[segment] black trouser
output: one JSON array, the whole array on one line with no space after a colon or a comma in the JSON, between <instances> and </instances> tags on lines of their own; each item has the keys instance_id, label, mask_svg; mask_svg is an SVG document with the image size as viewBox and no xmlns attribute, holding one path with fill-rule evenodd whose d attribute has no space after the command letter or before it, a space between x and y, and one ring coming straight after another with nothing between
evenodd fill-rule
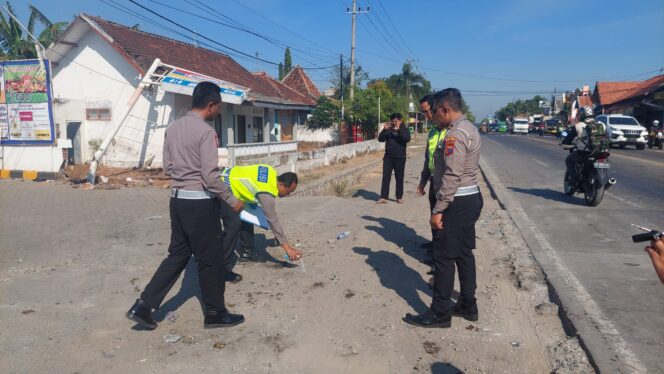
<instances>
[{"instance_id":1,"label":"black trouser","mask_svg":"<svg viewBox=\"0 0 664 374\"><path fill-rule=\"evenodd\" d=\"M240 251L241 251L247 254L251 254L254 250L254 226L253 224L242 221L242 223L239 238L240 236Z\"/></svg>"},{"instance_id":2,"label":"black trouser","mask_svg":"<svg viewBox=\"0 0 664 374\"><path fill-rule=\"evenodd\" d=\"M391 158L385 157L383 160L383 173L381 191L381 198L388 199L389 195L389 190L393 169L395 174L396 184L396 198L400 200L403 196L405 164L407 159L403 158Z\"/></svg>"},{"instance_id":3,"label":"black trouser","mask_svg":"<svg viewBox=\"0 0 664 374\"><path fill-rule=\"evenodd\" d=\"M234 255L234 251L238 235L243 224L238 213L237 213L227 204L220 204L219 216L222 220L224 233L222 242L222 246L225 260L225 268L227 271L231 271L235 265L236 259Z\"/></svg>"},{"instance_id":4,"label":"black trouser","mask_svg":"<svg viewBox=\"0 0 664 374\"><path fill-rule=\"evenodd\" d=\"M475 304L476 277L475 260L472 250L476 247L475 232L475 224L480 215L483 204L482 195L478 193L472 195L455 197L453 201L443 213L443 229L435 232L433 249L434 265L434 289L431 309L436 313L443 314L447 312L449 308L451 296L454 286L455 265L458 270L460 285L460 295L463 299L465 306L471 306Z\"/></svg>"},{"instance_id":5,"label":"black trouser","mask_svg":"<svg viewBox=\"0 0 664 374\"><path fill-rule=\"evenodd\" d=\"M433 181L433 177L431 177L429 181L429 194L428 196L430 208L429 214L430 213L432 212L434 207L437 202L437 198L436 193L438 191L435 191ZM432 241L435 236L435 232L439 230L431 229L432 235Z\"/></svg>"},{"instance_id":6,"label":"black trouser","mask_svg":"<svg viewBox=\"0 0 664 374\"><path fill-rule=\"evenodd\" d=\"M193 200L170 198L171 240L168 250L169 254L162 262L143 292L140 297L152 308L157 309L190 260L192 253L195 257L198 265L198 272L203 301L207 310L214 310L221 311L225 310L224 299L225 286L224 275L224 258L222 250L222 231L219 219L219 201L215 199Z\"/></svg>"}]
</instances>

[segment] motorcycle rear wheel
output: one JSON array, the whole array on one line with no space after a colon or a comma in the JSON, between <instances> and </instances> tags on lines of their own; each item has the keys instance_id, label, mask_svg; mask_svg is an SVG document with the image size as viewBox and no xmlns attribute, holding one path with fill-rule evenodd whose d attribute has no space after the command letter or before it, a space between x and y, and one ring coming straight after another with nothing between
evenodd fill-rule
<instances>
[{"instance_id":1,"label":"motorcycle rear wheel","mask_svg":"<svg viewBox=\"0 0 664 374\"><path fill-rule=\"evenodd\" d=\"M575 189L571 182L571 179L569 171L565 170L564 183L564 192L566 196L570 196L574 195L575 191Z\"/></svg>"},{"instance_id":2,"label":"motorcycle rear wheel","mask_svg":"<svg viewBox=\"0 0 664 374\"><path fill-rule=\"evenodd\" d=\"M595 174L591 181L587 185L587 187L584 192L584 197L586 205L595 207L599 205L603 198L604 192L604 185L602 185L599 178Z\"/></svg>"}]
</instances>

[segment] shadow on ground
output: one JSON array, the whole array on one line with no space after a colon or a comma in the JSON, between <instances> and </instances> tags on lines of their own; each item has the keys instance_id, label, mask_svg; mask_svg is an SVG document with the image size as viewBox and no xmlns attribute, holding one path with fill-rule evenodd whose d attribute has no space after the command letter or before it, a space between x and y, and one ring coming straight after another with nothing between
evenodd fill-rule
<instances>
[{"instance_id":1,"label":"shadow on ground","mask_svg":"<svg viewBox=\"0 0 664 374\"><path fill-rule=\"evenodd\" d=\"M184 270L184 274L179 291L164 303L154 313L153 318L158 322L163 321L169 311L175 311L181 307L186 301L193 297L197 298L201 307L202 312L204 313L205 309L200 288L197 267L197 263L193 255Z\"/></svg>"},{"instance_id":2,"label":"shadow on ground","mask_svg":"<svg viewBox=\"0 0 664 374\"><path fill-rule=\"evenodd\" d=\"M417 232L403 223L389 218L381 217L376 217L365 215L360 218L379 224L381 226L365 226L365 229L375 232L385 240L394 244L401 248L408 255L418 260L426 257L426 251L421 249L421 245L430 241L415 233Z\"/></svg>"},{"instance_id":3,"label":"shadow on ground","mask_svg":"<svg viewBox=\"0 0 664 374\"><path fill-rule=\"evenodd\" d=\"M457 374L462 373L464 372L453 365L449 363L440 362L436 362L431 364L431 373L434 374Z\"/></svg>"},{"instance_id":4,"label":"shadow on ground","mask_svg":"<svg viewBox=\"0 0 664 374\"><path fill-rule=\"evenodd\" d=\"M514 192L531 195L549 200L575 205L584 205L583 200L577 197L571 196L566 196L562 190L556 190L540 188L529 188L508 187L508 189Z\"/></svg>"},{"instance_id":5,"label":"shadow on ground","mask_svg":"<svg viewBox=\"0 0 664 374\"><path fill-rule=\"evenodd\" d=\"M370 191L363 189L359 189L351 196L354 198L362 198L366 200L376 201L380 198L380 194L376 193L377 192Z\"/></svg>"},{"instance_id":6,"label":"shadow on ground","mask_svg":"<svg viewBox=\"0 0 664 374\"><path fill-rule=\"evenodd\" d=\"M393 290L418 313L422 313L428 309L428 305L423 302L418 293L420 291L430 296L431 294L427 284L419 273L406 265L402 258L391 252L384 250L373 251L369 248L363 247L356 247L352 250L358 254L366 256L365 262L373 268L383 286Z\"/></svg>"}]
</instances>

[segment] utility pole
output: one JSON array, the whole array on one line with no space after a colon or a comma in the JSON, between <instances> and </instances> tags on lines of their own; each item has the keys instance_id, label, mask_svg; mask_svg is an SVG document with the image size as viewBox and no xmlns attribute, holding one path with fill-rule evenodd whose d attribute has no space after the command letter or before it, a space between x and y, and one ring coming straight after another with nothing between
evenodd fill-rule
<instances>
[{"instance_id":1,"label":"utility pole","mask_svg":"<svg viewBox=\"0 0 664 374\"><path fill-rule=\"evenodd\" d=\"M356 24L356 15L359 13L367 13L370 11L370 7L367 7L366 10L357 7L357 0L353 0L352 12L348 7L346 12L352 15L352 31L351 50L350 73L350 90L349 95L352 103L354 96L355 70L355 46Z\"/></svg>"},{"instance_id":2,"label":"utility pole","mask_svg":"<svg viewBox=\"0 0 664 374\"><path fill-rule=\"evenodd\" d=\"M341 118L339 119L339 123L343 122L344 116L344 87L343 66L343 56L344 55L340 54L340 72L339 70L340 76L340 88L341 108Z\"/></svg>"}]
</instances>

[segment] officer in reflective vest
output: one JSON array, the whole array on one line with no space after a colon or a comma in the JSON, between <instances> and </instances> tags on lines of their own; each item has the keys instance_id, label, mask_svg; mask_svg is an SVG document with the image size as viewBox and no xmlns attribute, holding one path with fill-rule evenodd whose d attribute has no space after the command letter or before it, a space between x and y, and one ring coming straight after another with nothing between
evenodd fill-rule
<instances>
[{"instance_id":1,"label":"officer in reflective vest","mask_svg":"<svg viewBox=\"0 0 664 374\"><path fill-rule=\"evenodd\" d=\"M297 260L302 256L299 251L290 246L276 213L275 207L276 197L286 197L295 190L298 182L297 175L291 172L284 173L278 176L276 170L269 165L257 164L258 165L238 166L222 170L221 179L232 191L233 195L239 200L245 203L245 207L259 204L264 212L270 228L276 239L284 250L290 260ZM219 213L224 224L225 234L223 241L223 246L226 257L226 280L233 283L241 281L241 276L231 271L234 260L233 252L235 240L240 235L239 262L265 262L264 258L256 253L254 247L254 225L240 220L239 215L223 206Z\"/></svg>"},{"instance_id":2,"label":"officer in reflective vest","mask_svg":"<svg viewBox=\"0 0 664 374\"><path fill-rule=\"evenodd\" d=\"M429 186L428 199L429 197L430 210L432 210L436 203L436 192L434 188L433 177L433 173L435 168L433 155L439 142L444 139L447 129L441 127L436 123L431 129L428 134L428 138L425 151L425 158L420 180L417 190L417 194L421 196L425 195L425 187L429 181ZM427 120L432 121L431 105L433 100L433 95L425 95L420 101L420 108ZM432 242L428 242L423 245L430 257L421 261L426 264L433 265L432 252ZM432 239L435 230L432 227Z\"/></svg>"}]
</instances>

